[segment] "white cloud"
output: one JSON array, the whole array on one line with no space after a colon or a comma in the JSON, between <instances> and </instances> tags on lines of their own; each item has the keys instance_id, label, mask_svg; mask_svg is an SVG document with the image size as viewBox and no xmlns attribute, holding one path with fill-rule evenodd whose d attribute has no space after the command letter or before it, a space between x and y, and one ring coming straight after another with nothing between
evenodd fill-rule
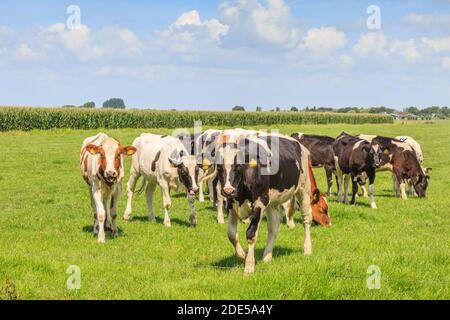
<instances>
[{"instance_id":1,"label":"white cloud","mask_svg":"<svg viewBox=\"0 0 450 320\"><path fill-rule=\"evenodd\" d=\"M442 60L442 65L444 68L445 69L450 71L450 57L443 57Z\"/></svg>"},{"instance_id":2,"label":"white cloud","mask_svg":"<svg viewBox=\"0 0 450 320\"><path fill-rule=\"evenodd\" d=\"M445 52L446 51L450 51L450 37L444 38L437 38L431 39L426 37L421 39L421 40L437 53Z\"/></svg>"},{"instance_id":3,"label":"white cloud","mask_svg":"<svg viewBox=\"0 0 450 320\"><path fill-rule=\"evenodd\" d=\"M42 32L46 48L52 49L52 46L59 45L73 53L80 59L84 61L89 60L107 57L128 57L137 55L141 53L141 43L135 34L129 30L116 25L106 27L97 32L93 32L89 27L82 25L78 28L70 30L62 23L52 25Z\"/></svg>"},{"instance_id":4,"label":"white cloud","mask_svg":"<svg viewBox=\"0 0 450 320\"><path fill-rule=\"evenodd\" d=\"M39 58L39 54L28 46L27 44L23 43L21 43L16 49L16 57L22 60L36 60Z\"/></svg>"},{"instance_id":5,"label":"white cloud","mask_svg":"<svg viewBox=\"0 0 450 320\"><path fill-rule=\"evenodd\" d=\"M294 20L291 14L290 9L282 0L265 0L263 5L259 0L238 0L231 3L227 2L221 4L219 8L220 14L220 19L231 28L227 39L230 45L246 46L259 45L278 45L293 46L298 43L300 31L294 25Z\"/></svg>"},{"instance_id":6,"label":"white cloud","mask_svg":"<svg viewBox=\"0 0 450 320\"><path fill-rule=\"evenodd\" d=\"M402 21L406 24L423 29L440 28L446 28L450 27L450 14L422 14L412 13L403 17Z\"/></svg>"},{"instance_id":7,"label":"white cloud","mask_svg":"<svg viewBox=\"0 0 450 320\"><path fill-rule=\"evenodd\" d=\"M353 57L347 54L343 54L339 56L339 63L341 67L346 68L353 66L355 62Z\"/></svg>"},{"instance_id":8,"label":"white cloud","mask_svg":"<svg viewBox=\"0 0 450 320\"><path fill-rule=\"evenodd\" d=\"M320 28L313 28L308 30L305 36L299 46L300 49L307 49L312 51L317 54L327 54L336 49L344 47L347 43L347 38L345 33L337 31L334 27L322 27Z\"/></svg>"},{"instance_id":9,"label":"white cloud","mask_svg":"<svg viewBox=\"0 0 450 320\"><path fill-rule=\"evenodd\" d=\"M410 39L406 41L402 41L396 40L391 44L389 52L390 55L397 55L401 57L405 61L409 63L413 63L421 61L424 59L423 54L419 48L416 39Z\"/></svg>"},{"instance_id":10,"label":"white cloud","mask_svg":"<svg viewBox=\"0 0 450 320\"><path fill-rule=\"evenodd\" d=\"M371 32L363 34L358 41L353 47L352 50L354 54L361 57L368 56L380 56L384 55L387 42L386 36L383 31L379 31L375 32Z\"/></svg>"},{"instance_id":11,"label":"white cloud","mask_svg":"<svg viewBox=\"0 0 450 320\"><path fill-rule=\"evenodd\" d=\"M218 43L222 37L228 33L229 27L221 23L216 19L201 21L200 14L195 10L184 13L167 29L159 34L161 44L168 47L171 51L180 52L184 52L198 48L200 44L205 44Z\"/></svg>"}]
</instances>

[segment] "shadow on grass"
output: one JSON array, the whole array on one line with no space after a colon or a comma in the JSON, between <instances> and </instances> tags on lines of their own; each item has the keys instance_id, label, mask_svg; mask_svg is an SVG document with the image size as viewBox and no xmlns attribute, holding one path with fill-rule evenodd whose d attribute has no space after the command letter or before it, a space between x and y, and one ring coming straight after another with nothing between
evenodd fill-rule
<instances>
[{"instance_id":1,"label":"shadow on grass","mask_svg":"<svg viewBox=\"0 0 450 320\"><path fill-rule=\"evenodd\" d=\"M131 223L135 221L140 221L138 222L146 223L163 224L164 220L162 217L157 216L155 217L156 221L157 222L153 222L149 221L147 216L132 216L128 222ZM186 226L189 227L190 225L189 221L189 217L187 214L186 219L187 220L183 220L176 218L171 218L171 223L174 224L182 226Z\"/></svg>"},{"instance_id":2,"label":"shadow on grass","mask_svg":"<svg viewBox=\"0 0 450 320\"><path fill-rule=\"evenodd\" d=\"M234 254L211 264L212 267L217 268L221 270L225 270L236 267L244 266L244 261L240 259ZM295 253L303 253L303 250L299 249L294 249L276 246L275 246L273 250L273 259L282 256L288 256ZM257 263L262 263L262 257L264 252L264 248L255 249L255 257Z\"/></svg>"},{"instance_id":3,"label":"shadow on grass","mask_svg":"<svg viewBox=\"0 0 450 320\"><path fill-rule=\"evenodd\" d=\"M82 228L82 231L86 233L90 233L93 234L93 225L87 225ZM110 228L105 228L105 233L109 236L111 235L111 231ZM118 235L121 236L123 235L123 231L119 226L118 228ZM97 236L96 234L95 236Z\"/></svg>"}]
</instances>

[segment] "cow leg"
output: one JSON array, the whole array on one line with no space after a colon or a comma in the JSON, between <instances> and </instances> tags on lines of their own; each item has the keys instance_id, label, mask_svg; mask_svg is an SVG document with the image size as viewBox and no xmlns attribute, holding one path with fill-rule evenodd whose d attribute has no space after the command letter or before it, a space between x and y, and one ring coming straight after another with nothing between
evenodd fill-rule
<instances>
[{"instance_id":1,"label":"cow leg","mask_svg":"<svg viewBox=\"0 0 450 320\"><path fill-rule=\"evenodd\" d=\"M216 200L216 195L214 190L215 190L213 183L213 180L215 179L209 179L207 182L206 186L208 191L208 196L211 201L215 202L217 199Z\"/></svg>"},{"instance_id":2,"label":"cow leg","mask_svg":"<svg viewBox=\"0 0 450 320\"><path fill-rule=\"evenodd\" d=\"M407 195L405 189L405 179L402 178L400 181L400 186L401 196L403 200L407 200Z\"/></svg>"},{"instance_id":3,"label":"cow leg","mask_svg":"<svg viewBox=\"0 0 450 320\"><path fill-rule=\"evenodd\" d=\"M245 262L245 273L253 273L255 268L255 261L254 250L258 235L259 226L262 216L262 209L258 207L254 209L251 219L250 225L247 230L246 235L247 240L248 244L248 251Z\"/></svg>"},{"instance_id":4,"label":"cow leg","mask_svg":"<svg viewBox=\"0 0 450 320\"><path fill-rule=\"evenodd\" d=\"M94 221L93 228L93 232L94 236L96 236L98 235L99 225L97 215L97 210L95 201L93 195L92 187L90 186L88 187L89 191L91 203L91 206L93 211Z\"/></svg>"},{"instance_id":5,"label":"cow leg","mask_svg":"<svg viewBox=\"0 0 450 320\"><path fill-rule=\"evenodd\" d=\"M119 233L118 234L118 229L116 223L117 214L118 208L118 204L121 191L121 187L119 184L111 200L111 210L110 214L111 218L110 222L111 224L111 233L112 237L117 237Z\"/></svg>"},{"instance_id":6,"label":"cow leg","mask_svg":"<svg viewBox=\"0 0 450 320\"><path fill-rule=\"evenodd\" d=\"M216 187L217 197L217 220L219 224L224 224L225 222L224 223L223 204L225 199L224 198L221 193L221 187L220 183L217 183Z\"/></svg>"},{"instance_id":7,"label":"cow leg","mask_svg":"<svg viewBox=\"0 0 450 320\"><path fill-rule=\"evenodd\" d=\"M195 204L195 196L193 196L188 193L187 192L187 197L189 206L190 216L190 226L195 227L197 224L196 214L195 207L194 202Z\"/></svg>"},{"instance_id":8,"label":"cow leg","mask_svg":"<svg viewBox=\"0 0 450 320\"><path fill-rule=\"evenodd\" d=\"M279 230L280 220L280 216L278 212L275 211L277 210L272 210L268 209L267 211L268 233L267 241L263 256L263 261L266 263L271 261L272 259L272 254L275 241Z\"/></svg>"},{"instance_id":9,"label":"cow leg","mask_svg":"<svg viewBox=\"0 0 450 320\"><path fill-rule=\"evenodd\" d=\"M238 222L238 216L235 210L236 209L232 209L230 215L229 215L227 231L228 237L230 241L235 249L237 255L239 259L245 260L245 253L238 241L238 232L237 228Z\"/></svg>"},{"instance_id":10,"label":"cow leg","mask_svg":"<svg viewBox=\"0 0 450 320\"><path fill-rule=\"evenodd\" d=\"M338 193L338 202L343 202L343 194L342 190L343 186L343 175L342 171L338 170L337 175L336 173L336 178Z\"/></svg>"},{"instance_id":11,"label":"cow leg","mask_svg":"<svg viewBox=\"0 0 450 320\"><path fill-rule=\"evenodd\" d=\"M154 192L156 188L156 184L153 182L149 182L146 189L147 212L149 222L150 221L153 222L157 221L156 220L156 218L154 214L153 205L153 200Z\"/></svg>"},{"instance_id":12,"label":"cow leg","mask_svg":"<svg viewBox=\"0 0 450 320\"><path fill-rule=\"evenodd\" d=\"M375 171L368 173L369 181L369 190L370 201L370 205L372 209L377 209L377 206L375 202L374 191L375 172Z\"/></svg>"},{"instance_id":13,"label":"cow leg","mask_svg":"<svg viewBox=\"0 0 450 320\"><path fill-rule=\"evenodd\" d=\"M286 221L288 229L293 229L295 226L294 218L295 212L295 197L292 198L292 199L288 201L283 204L283 208L286 216Z\"/></svg>"},{"instance_id":14,"label":"cow leg","mask_svg":"<svg viewBox=\"0 0 450 320\"><path fill-rule=\"evenodd\" d=\"M344 202L345 204L349 204L348 196L348 192L349 184L351 176L350 174L346 174L344 178Z\"/></svg>"},{"instance_id":15,"label":"cow leg","mask_svg":"<svg viewBox=\"0 0 450 320\"><path fill-rule=\"evenodd\" d=\"M392 189L394 193L398 196L399 196L399 188L397 179L395 174L393 172L392 175Z\"/></svg>"},{"instance_id":16,"label":"cow leg","mask_svg":"<svg viewBox=\"0 0 450 320\"><path fill-rule=\"evenodd\" d=\"M164 225L170 228L171 224L169 213L169 210L171 206L170 190L168 182L164 179L161 179L160 186L163 199L164 213Z\"/></svg>"},{"instance_id":17,"label":"cow leg","mask_svg":"<svg viewBox=\"0 0 450 320\"><path fill-rule=\"evenodd\" d=\"M123 218L125 221L129 221L130 218L132 213L132 200L137 182L140 176L139 174L132 169L131 172L130 177L127 183L127 203L125 212Z\"/></svg>"},{"instance_id":18,"label":"cow leg","mask_svg":"<svg viewBox=\"0 0 450 320\"><path fill-rule=\"evenodd\" d=\"M356 201L356 197L358 190L358 181L357 177L352 176L352 194L351 205L355 205Z\"/></svg>"},{"instance_id":19,"label":"cow leg","mask_svg":"<svg viewBox=\"0 0 450 320\"><path fill-rule=\"evenodd\" d=\"M205 201L204 198L203 185L203 181L199 181L198 183L199 193L199 202L203 202Z\"/></svg>"},{"instance_id":20,"label":"cow leg","mask_svg":"<svg viewBox=\"0 0 450 320\"><path fill-rule=\"evenodd\" d=\"M312 210L310 201L309 190L302 190L300 195L299 196L299 201L301 205L301 209L303 221L303 223L305 231L304 254L307 255L311 255L312 253L312 247L310 231L312 222Z\"/></svg>"},{"instance_id":21,"label":"cow leg","mask_svg":"<svg viewBox=\"0 0 450 320\"><path fill-rule=\"evenodd\" d=\"M98 235L98 242L101 243L105 243L105 232L104 227L106 216L105 208L104 208L101 190L99 184L94 182L92 191L97 213L97 218L99 226Z\"/></svg>"},{"instance_id":22,"label":"cow leg","mask_svg":"<svg viewBox=\"0 0 450 320\"><path fill-rule=\"evenodd\" d=\"M333 195L332 194L331 190L333 182L333 169L331 167L327 166L323 167L325 168L326 177L327 181L327 185L328 189L327 194L329 196Z\"/></svg>"}]
</instances>

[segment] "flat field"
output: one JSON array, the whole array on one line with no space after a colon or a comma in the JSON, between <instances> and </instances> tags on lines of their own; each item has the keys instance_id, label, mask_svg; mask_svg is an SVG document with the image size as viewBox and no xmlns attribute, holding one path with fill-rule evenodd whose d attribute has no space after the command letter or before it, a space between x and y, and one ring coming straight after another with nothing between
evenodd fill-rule
<instances>
[{"instance_id":1,"label":"flat field","mask_svg":"<svg viewBox=\"0 0 450 320\"><path fill-rule=\"evenodd\" d=\"M264 264L261 260L266 238L266 221L263 221L256 252L257 264L255 274L244 276L243 265L235 256L226 234L226 225L217 225L211 202L197 203L198 227L188 228L188 206L184 195L173 194L172 227L167 229L162 223L161 193L156 192L155 209L159 217L156 223L147 222L144 195L135 197L133 219L129 223L122 220L126 196L123 192L120 202L118 224L121 234L117 239L107 238L106 244L100 246L92 234L92 216L87 188L79 172L79 149L84 138L99 131L63 130L0 133L0 294L0 298L37 299L345 299L450 299L450 195L450 121L439 121L432 123L417 122L369 125L276 126L283 133L303 132L336 136L342 131L390 136L409 135L421 143L425 156L425 166L433 168L427 199L398 200L391 190L391 173L378 173L375 185L378 210L369 209L369 199L360 197L354 207L336 203L336 195L328 199L333 226L329 228L313 227L313 256L303 256L303 229L298 219L294 231L281 225L271 264ZM128 145L142 132L171 134L169 129L121 129L105 131ZM381 287L377 290L369 290L367 286L367 268L372 265L379 266L381 273ZM69 276L66 272L70 265L79 266L81 273L81 289L68 290L66 283ZM326 187L323 169L314 169L321 190ZM246 225L240 224L240 239L244 247ZM128 177L130 162L127 158L125 181Z\"/></svg>"}]
</instances>

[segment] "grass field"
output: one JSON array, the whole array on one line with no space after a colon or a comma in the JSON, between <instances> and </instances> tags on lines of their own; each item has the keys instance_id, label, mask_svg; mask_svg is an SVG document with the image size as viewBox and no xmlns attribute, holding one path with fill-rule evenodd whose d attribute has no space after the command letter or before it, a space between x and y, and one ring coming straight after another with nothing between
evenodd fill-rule
<instances>
[{"instance_id":1,"label":"grass field","mask_svg":"<svg viewBox=\"0 0 450 320\"><path fill-rule=\"evenodd\" d=\"M273 263L265 264L260 261L266 238L266 222L262 223L256 251L257 263L255 275L244 275L243 264L235 258L233 249L226 236L226 225L217 225L210 202L197 203L198 227L188 228L188 206L183 195L173 195L172 228L163 227L160 192L156 193L155 209L159 218L155 225L146 221L145 198L141 195L134 199L134 220L126 223L122 219L126 196L121 196L119 227L122 235L116 239L107 238L106 245L99 245L91 233L92 217L87 188L79 173L79 150L82 140L98 131L60 130L0 133L0 291L0 298L45 299L304 299L450 299L450 226L450 197L447 192L450 186L450 121L430 124L422 123L368 125L277 126L283 134L299 131L335 136L343 130L352 133L382 134L388 136L411 135L420 142L424 150L426 167L434 167L427 198L403 201L394 197L389 173L379 173L375 185L378 210L369 209L369 199L359 197L354 207L337 204L335 195L329 199L333 227L328 229L313 227L313 256L303 257L303 229L297 219L297 227L290 231L282 224L276 244ZM68 290L66 270L71 264L81 268L81 290ZM367 269L372 264L381 268L381 289L369 290L366 285ZM107 130L124 143L129 143L144 130ZM316 169L316 177L321 188L326 189L323 169ZM240 239L245 249L245 225L240 224ZM168 134L170 130L152 130L148 132ZM128 173L130 162L127 158L126 168Z\"/></svg>"}]
</instances>

